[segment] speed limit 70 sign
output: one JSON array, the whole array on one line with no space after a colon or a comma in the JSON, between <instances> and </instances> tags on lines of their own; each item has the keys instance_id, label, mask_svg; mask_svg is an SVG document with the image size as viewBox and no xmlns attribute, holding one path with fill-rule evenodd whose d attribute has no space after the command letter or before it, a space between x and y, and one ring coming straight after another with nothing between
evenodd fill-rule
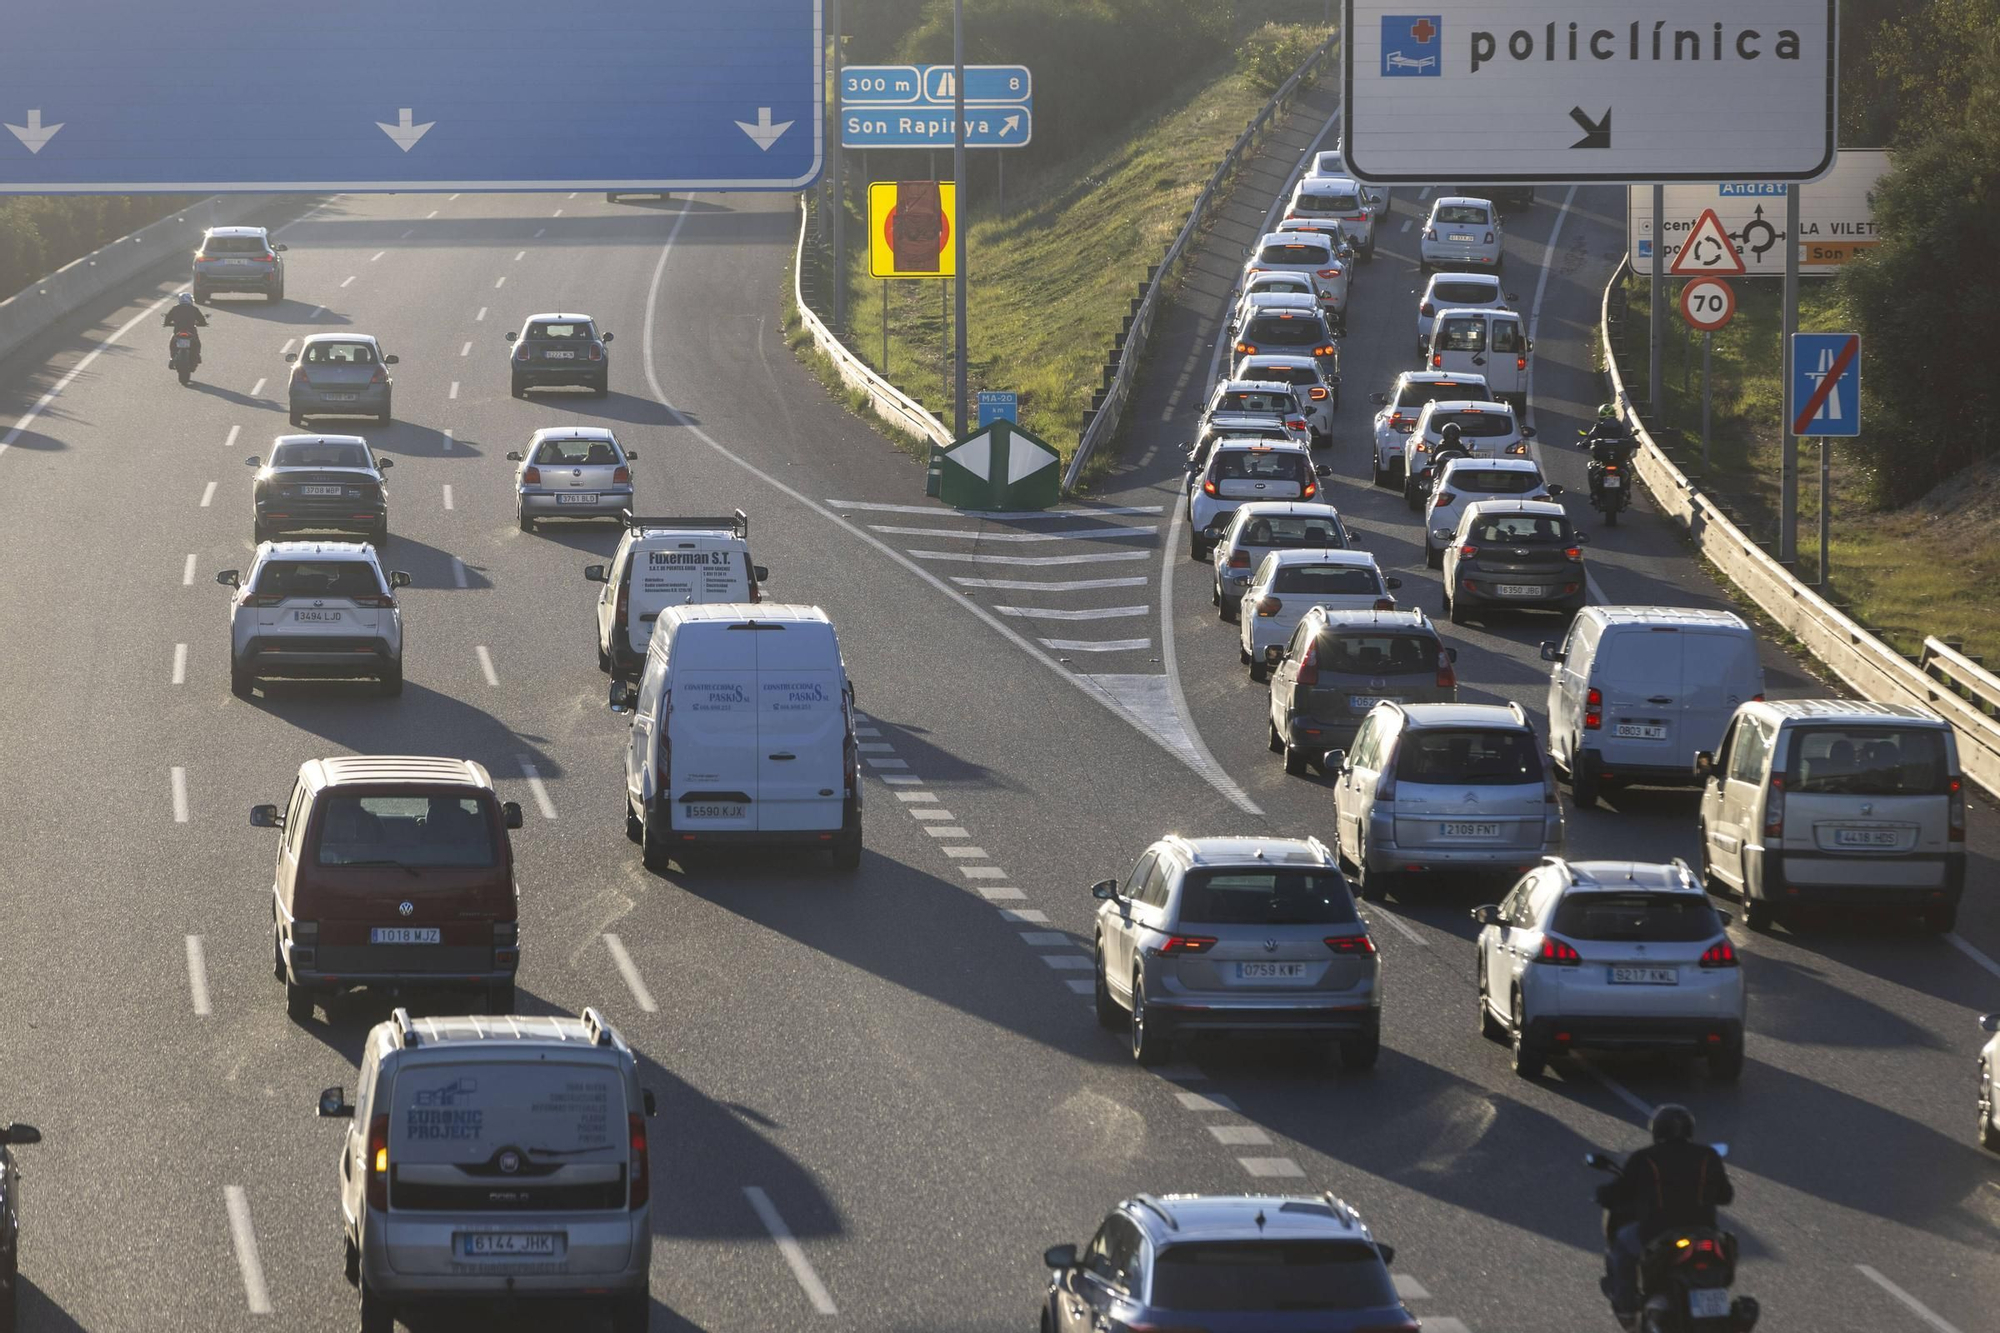
<instances>
[{"instance_id":1,"label":"speed limit 70 sign","mask_svg":"<svg viewBox=\"0 0 2000 1333\"><path fill-rule=\"evenodd\" d=\"M1702 277L1687 282L1682 291L1679 303L1680 313L1689 326L1704 333L1718 331L1729 323L1735 311L1735 299L1732 288L1722 278Z\"/></svg>"}]
</instances>

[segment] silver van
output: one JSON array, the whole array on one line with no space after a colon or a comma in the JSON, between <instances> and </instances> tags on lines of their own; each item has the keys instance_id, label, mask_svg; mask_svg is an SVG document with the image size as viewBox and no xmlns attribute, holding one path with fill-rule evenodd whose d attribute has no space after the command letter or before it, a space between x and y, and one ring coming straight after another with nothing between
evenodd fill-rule
<instances>
[{"instance_id":1,"label":"silver van","mask_svg":"<svg viewBox=\"0 0 2000 1333\"><path fill-rule=\"evenodd\" d=\"M1703 878L1712 893L1732 892L1743 899L1746 925L1762 930L1783 908L1824 905L1900 907L1919 914L1930 929L1941 933L1953 930L1966 874L1966 803L1954 732L1941 717L1916 705L1823 699L1745 702L1737 711L1716 751L1696 754L1693 766L1704 784L1700 812Z\"/></svg>"},{"instance_id":2,"label":"silver van","mask_svg":"<svg viewBox=\"0 0 2000 1333\"><path fill-rule=\"evenodd\" d=\"M1521 705L1401 704L1382 702L1369 711L1348 751L1329 750L1324 768L1334 775L1337 849L1363 897L1379 897L1396 885L1422 876L1520 875L1562 849L1564 826L1552 770Z\"/></svg>"},{"instance_id":3,"label":"silver van","mask_svg":"<svg viewBox=\"0 0 2000 1333\"><path fill-rule=\"evenodd\" d=\"M635 674L643 663L655 620L666 607L688 604L759 602L769 572L750 560L747 517L740 508L727 517L636 517L627 510L621 517L624 529L609 564L585 565L584 579L603 585L597 597L595 637L599 669L616 675Z\"/></svg>"},{"instance_id":4,"label":"silver van","mask_svg":"<svg viewBox=\"0 0 2000 1333\"><path fill-rule=\"evenodd\" d=\"M635 1054L593 1008L576 1018L551 1016L449 1017L415 1020L400 1007L366 1036L354 1103L337 1086L320 1093L319 1116L349 1120L338 1157L339 1192L348 1281L359 1288L362 1333L390 1333L400 1312L421 1303L597 1295L609 1301L613 1333L643 1333L650 1318L649 1270L652 1238L647 1118L656 1113L653 1094L639 1087Z\"/></svg>"},{"instance_id":5,"label":"silver van","mask_svg":"<svg viewBox=\"0 0 2000 1333\"><path fill-rule=\"evenodd\" d=\"M1577 807L1591 808L1606 785L1696 786L1692 766L1695 753L1714 750L1740 704L1764 697L1764 675L1752 629L1735 613L1718 610L1646 606L1587 606L1576 614L1562 643L1543 642L1541 659L1552 664L1548 693L1549 751L1559 771L1568 777Z\"/></svg>"},{"instance_id":6,"label":"silver van","mask_svg":"<svg viewBox=\"0 0 2000 1333\"><path fill-rule=\"evenodd\" d=\"M862 850L861 803L852 693L833 625L817 606L727 604L672 606L659 614L637 690L621 679L611 686L610 707L631 717L625 775L627 836L641 844L646 866L657 871L715 845L792 845L825 849L839 871L857 869Z\"/></svg>"}]
</instances>

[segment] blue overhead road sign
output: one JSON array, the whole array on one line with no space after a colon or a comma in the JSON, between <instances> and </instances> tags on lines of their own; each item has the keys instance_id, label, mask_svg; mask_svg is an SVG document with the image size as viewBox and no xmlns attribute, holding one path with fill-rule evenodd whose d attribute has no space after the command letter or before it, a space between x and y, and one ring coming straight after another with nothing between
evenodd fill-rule
<instances>
[{"instance_id":1,"label":"blue overhead road sign","mask_svg":"<svg viewBox=\"0 0 2000 1333\"><path fill-rule=\"evenodd\" d=\"M954 71L951 65L846 66L842 71L841 142L847 148L939 148L953 146L955 121ZM1032 80L1028 68L1020 65L974 65L965 67L965 135L968 148L1021 147L1032 139Z\"/></svg>"},{"instance_id":2,"label":"blue overhead road sign","mask_svg":"<svg viewBox=\"0 0 2000 1333\"><path fill-rule=\"evenodd\" d=\"M949 148L955 145L954 120L951 109L931 110L919 108L842 108L842 142L846 148ZM1026 108L966 108L966 147L974 148L1025 146L1032 134L1031 112Z\"/></svg>"},{"instance_id":3,"label":"blue overhead road sign","mask_svg":"<svg viewBox=\"0 0 2000 1333\"><path fill-rule=\"evenodd\" d=\"M818 179L822 156L821 0L594 0L586 7L529 0L343 0L333 7L208 0L194 6L146 0L34 0L9 7L4 29L10 55L0 100L0 193L587 189L591 190L798 189Z\"/></svg>"}]
</instances>

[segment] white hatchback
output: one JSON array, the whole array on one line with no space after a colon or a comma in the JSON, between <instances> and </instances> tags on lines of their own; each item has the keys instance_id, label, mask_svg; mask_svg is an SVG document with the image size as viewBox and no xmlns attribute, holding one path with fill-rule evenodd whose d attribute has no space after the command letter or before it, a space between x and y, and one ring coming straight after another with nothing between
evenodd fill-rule
<instances>
[{"instance_id":1,"label":"white hatchback","mask_svg":"<svg viewBox=\"0 0 2000 1333\"><path fill-rule=\"evenodd\" d=\"M1234 378L1289 384L1300 397L1312 432L1314 447L1331 444L1335 412L1340 402L1340 379L1338 374L1327 370L1313 357L1261 353L1240 358L1232 369Z\"/></svg>"},{"instance_id":2,"label":"white hatchback","mask_svg":"<svg viewBox=\"0 0 2000 1333\"><path fill-rule=\"evenodd\" d=\"M1252 679L1263 683L1268 677L1266 648L1285 644L1307 612L1316 606L1336 610L1396 610L1393 591L1401 587L1401 579L1383 576L1372 554L1364 551L1291 549L1270 551L1257 568L1239 603L1239 654Z\"/></svg>"},{"instance_id":3,"label":"white hatchback","mask_svg":"<svg viewBox=\"0 0 2000 1333\"><path fill-rule=\"evenodd\" d=\"M1380 203L1358 180L1344 176L1305 176L1295 186L1285 212L1286 219L1306 219L1337 222L1363 258L1373 259L1376 244L1375 214L1371 209Z\"/></svg>"},{"instance_id":4,"label":"white hatchback","mask_svg":"<svg viewBox=\"0 0 2000 1333\"><path fill-rule=\"evenodd\" d=\"M1272 500L1312 500L1318 495L1320 478L1331 471L1322 465L1315 467L1305 446L1270 440L1219 439L1198 471L1189 495L1190 559L1207 560L1212 543L1219 537L1228 515L1245 502Z\"/></svg>"},{"instance_id":5,"label":"white hatchback","mask_svg":"<svg viewBox=\"0 0 2000 1333\"><path fill-rule=\"evenodd\" d=\"M1498 273L1502 266L1504 238L1500 216L1490 200L1456 195L1434 199L1420 238L1420 271L1442 266L1465 266Z\"/></svg>"},{"instance_id":6,"label":"white hatchback","mask_svg":"<svg viewBox=\"0 0 2000 1333\"><path fill-rule=\"evenodd\" d=\"M1469 505L1487 500L1550 500L1565 493L1563 486L1546 482L1537 463L1529 458L1460 457L1447 461L1429 496L1424 518L1426 562L1431 569L1442 568L1444 552L1454 540L1459 517Z\"/></svg>"},{"instance_id":7,"label":"white hatchback","mask_svg":"<svg viewBox=\"0 0 2000 1333\"><path fill-rule=\"evenodd\" d=\"M1491 396L1483 376L1446 374L1434 372L1403 372L1388 392L1369 395L1378 408L1373 420L1373 483L1381 487L1400 481L1404 473L1406 437L1411 434L1424 406L1433 401L1488 400Z\"/></svg>"},{"instance_id":8,"label":"white hatchback","mask_svg":"<svg viewBox=\"0 0 2000 1333\"><path fill-rule=\"evenodd\" d=\"M407 572L382 570L372 545L351 542L265 541L258 546L247 572L229 568L218 573L215 581L234 590L230 608L232 693L249 698L256 680L267 678L357 678L378 680L384 695L400 694L403 684L403 631L394 591L411 583Z\"/></svg>"},{"instance_id":9,"label":"white hatchback","mask_svg":"<svg viewBox=\"0 0 2000 1333\"><path fill-rule=\"evenodd\" d=\"M1426 487L1432 484L1431 469L1447 425L1457 425L1460 445L1471 457L1526 457L1529 451L1526 440L1532 437L1532 429L1519 426L1513 407L1498 401L1462 400L1436 400L1423 407L1407 442L1405 460L1405 501L1411 511L1421 510Z\"/></svg>"},{"instance_id":10,"label":"white hatchback","mask_svg":"<svg viewBox=\"0 0 2000 1333\"><path fill-rule=\"evenodd\" d=\"M1238 620L1241 598L1263 558L1272 551L1289 549L1338 550L1351 548L1353 542L1334 506L1328 504L1266 501L1239 506L1212 551L1212 598L1223 621Z\"/></svg>"},{"instance_id":11,"label":"white hatchback","mask_svg":"<svg viewBox=\"0 0 2000 1333\"><path fill-rule=\"evenodd\" d=\"M1493 273L1459 272L1439 272L1432 274L1420 298L1417 316L1416 352L1420 360L1429 357L1432 329L1438 312L1443 309L1512 309L1513 295L1504 291L1499 276Z\"/></svg>"},{"instance_id":12,"label":"white hatchback","mask_svg":"<svg viewBox=\"0 0 2000 1333\"><path fill-rule=\"evenodd\" d=\"M1289 272L1306 276L1312 281L1323 312L1339 327L1344 324L1349 282L1348 265L1337 257L1340 241L1317 232L1278 230L1260 237L1248 250L1243 277L1246 284L1256 273Z\"/></svg>"},{"instance_id":13,"label":"white hatchback","mask_svg":"<svg viewBox=\"0 0 2000 1333\"><path fill-rule=\"evenodd\" d=\"M1473 909L1481 928L1477 941L1479 1010L1484 1035L1512 1043L1515 1073L1533 1079L1549 1058L1580 1049L1662 1049L1704 1057L1711 1079L1735 1080L1743 1067L1747 995L1736 951L1724 928L1730 917L1714 910L1688 865L1678 860L1666 865L1617 861L1568 862L1553 856L1521 878L1502 902Z\"/></svg>"}]
</instances>

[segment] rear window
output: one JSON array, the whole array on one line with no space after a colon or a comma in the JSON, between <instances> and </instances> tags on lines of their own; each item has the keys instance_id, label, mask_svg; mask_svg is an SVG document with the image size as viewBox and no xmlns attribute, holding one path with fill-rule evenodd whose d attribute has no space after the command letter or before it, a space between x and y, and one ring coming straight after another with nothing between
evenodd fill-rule
<instances>
[{"instance_id":1,"label":"rear window","mask_svg":"<svg viewBox=\"0 0 2000 1333\"><path fill-rule=\"evenodd\" d=\"M1570 893L1560 901L1552 924L1555 932L1581 941L1637 941L1692 942L1709 938L1720 932L1720 924L1706 900L1694 894L1630 892L1590 892Z\"/></svg>"},{"instance_id":2,"label":"rear window","mask_svg":"<svg viewBox=\"0 0 2000 1333\"><path fill-rule=\"evenodd\" d=\"M494 866L497 856L494 833L485 805L479 798L450 794L420 795L364 795L334 793L326 798L319 830L318 863L323 866L399 865L430 867L481 868Z\"/></svg>"},{"instance_id":3,"label":"rear window","mask_svg":"<svg viewBox=\"0 0 2000 1333\"><path fill-rule=\"evenodd\" d=\"M1254 279L1248 289L1248 293L1283 293L1310 294L1312 290L1310 282L1302 275L1288 274L1264 275Z\"/></svg>"},{"instance_id":4,"label":"rear window","mask_svg":"<svg viewBox=\"0 0 2000 1333\"><path fill-rule=\"evenodd\" d=\"M1302 191L1297 198L1296 207L1321 212L1356 212L1362 207L1358 196L1352 192L1330 192Z\"/></svg>"},{"instance_id":5,"label":"rear window","mask_svg":"<svg viewBox=\"0 0 2000 1333\"><path fill-rule=\"evenodd\" d=\"M1323 322L1316 314L1304 313L1260 314L1250 322L1244 335L1246 340L1254 345L1311 347L1328 341L1328 335Z\"/></svg>"},{"instance_id":6,"label":"rear window","mask_svg":"<svg viewBox=\"0 0 2000 1333\"><path fill-rule=\"evenodd\" d=\"M1570 540L1569 526L1564 519L1546 515L1512 513L1480 516L1474 522L1468 538L1475 543L1530 545L1567 545Z\"/></svg>"},{"instance_id":7,"label":"rear window","mask_svg":"<svg viewBox=\"0 0 2000 1333\"><path fill-rule=\"evenodd\" d=\"M1436 336L1436 346L1440 351L1477 352L1485 348L1487 319L1482 316L1465 316L1440 320Z\"/></svg>"},{"instance_id":8,"label":"rear window","mask_svg":"<svg viewBox=\"0 0 2000 1333\"><path fill-rule=\"evenodd\" d=\"M1463 785L1516 785L1541 782L1543 769L1533 736L1524 730L1419 729L1406 736L1398 748L1395 773L1399 781L1420 784Z\"/></svg>"},{"instance_id":9,"label":"rear window","mask_svg":"<svg viewBox=\"0 0 2000 1333\"><path fill-rule=\"evenodd\" d=\"M1380 676L1429 672L1437 668L1440 646L1436 640L1422 635L1373 633L1367 634L1342 633L1323 644L1318 656L1320 669L1340 674Z\"/></svg>"},{"instance_id":10,"label":"rear window","mask_svg":"<svg viewBox=\"0 0 2000 1333\"><path fill-rule=\"evenodd\" d=\"M1324 266L1331 262L1330 251L1326 246L1305 241L1272 243L1263 247L1259 256L1262 262L1278 264Z\"/></svg>"},{"instance_id":11,"label":"rear window","mask_svg":"<svg viewBox=\"0 0 2000 1333\"><path fill-rule=\"evenodd\" d=\"M251 255L262 256L270 252L264 238L249 236L210 236L204 243L202 253L212 256L228 255L233 256Z\"/></svg>"},{"instance_id":12,"label":"rear window","mask_svg":"<svg viewBox=\"0 0 2000 1333\"><path fill-rule=\"evenodd\" d=\"M527 337L531 339L560 341L569 340L585 340L592 336L592 327L588 322L540 323L531 323Z\"/></svg>"},{"instance_id":13,"label":"rear window","mask_svg":"<svg viewBox=\"0 0 2000 1333\"><path fill-rule=\"evenodd\" d=\"M1483 397L1486 392L1485 386L1456 381L1443 382L1429 381L1406 381L1401 385L1395 401L1397 409L1409 414L1433 402L1463 399L1470 397Z\"/></svg>"},{"instance_id":14,"label":"rear window","mask_svg":"<svg viewBox=\"0 0 2000 1333\"><path fill-rule=\"evenodd\" d=\"M1356 565L1296 565L1279 567L1270 589L1274 593L1291 593L1313 595L1375 595L1383 591L1380 578L1372 567Z\"/></svg>"},{"instance_id":15,"label":"rear window","mask_svg":"<svg viewBox=\"0 0 2000 1333\"><path fill-rule=\"evenodd\" d=\"M275 445L269 465L274 468L307 467L368 468L372 465L366 446L353 442L295 441Z\"/></svg>"},{"instance_id":16,"label":"rear window","mask_svg":"<svg viewBox=\"0 0 2000 1333\"><path fill-rule=\"evenodd\" d=\"M1287 383L1297 386L1306 387L1321 384L1321 376L1316 368L1304 366L1287 366L1255 365L1244 368L1250 378Z\"/></svg>"},{"instance_id":17,"label":"rear window","mask_svg":"<svg viewBox=\"0 0 2000 1333\"><path fill-rule=\"evenodd\" d=\"M308 364L320 364L337 366L372 365L376 359L374 349L366 343L316 342L306 346L303 359Z\"/></svg>"},{"instance_id":18,"label":"rear window","mask_svg":"<svg viewBox=\"0 0 2000 1333\"><path fill-rule=\"evenodd\" d=\"M1386 1308L1400 1305L1391 1280L1374 1246L1352 1241L1258 1240L1171 1244L1160 1252L1153 1277L1151 1305L1176 1311L1245 1313Z\"/></svg>"},{"instance_id":19,"label":"rear window","mask_svg":"<svg viewBox=\"0 0 2000 1333\"><path fill-rule=\"evenodd\" d=\"M1467 411L1433 414L1429 428L1433 432L1441 433L1446 424L1458 424L1462 437L1479 438L1494 438L1516 434L1516 426L1511 414L1498 411Z\"/></svg>"},{"instance_id":20,"label":"rear window","mask_svg":"<svg viewBox=\"0 0 2000 1333\"><path fill-rule=\"evenodd\" d=\"M575 440L547 440L538 449L535 460L538 464L557 466L610 465L619 462L616 449L609 441Z\"/></svg>"},{"instance_id":21,"label":"rear window","mask_svg":"<svg viewBox=\"0 0 2000 1333\"><path fill-rule=\"evenodd\" d=\"M1483 226L1489 223L1489 211L1483 206L1463 204L1441 205L1436 210L1435 221L1444 224Z\"/></svg>"},{"instance_id":22,"label":"rear window","mask_svg":"<svg viewBox=\"0 0 2000 1333\"><path fill-rule=\"evenodd\" d=\"M1261 479L1302 482L1307 474L1307 461L1291 451L1245 450L1240 449L1219 451L1213 465L1212 474L1214 480Z\"/></svg>"},{"instance_id":23,"label":"rear window","mask_svg":"<svg viewBox=\"0 0 2000 1333\"><path fill-rule=\"evenodd\" d=\"M1312 516L1257 516L1248 520L1239 533L1238 543L1243 546L1278 549L1289 548L1344 548L1340 528L1332 518Z\"/></svg>"},{"instance_id":24,"label":"rear window","mask_svg":"<svg viewBox=\"0 0 2000 1333\"><path fill-rule=\"evenodd\" d=\"M1480 305L1496 300L1499 294L1497 283L1466 281L1436 282L1432 289L1433 300L1440 305Z\"/></svg>"},{"instance_id":25,"label":"rear window","mask_svg":"<svg viewBox=\"0 0 2000 1333\"><path fill-rule=\"evenodd\" d=\"M1293 414L1299 409L1295 395L1270 391L1228 391L1216 395L1211 411L1221 413L1243 413L1276 415Z\"/></svg>"},{"instance_id":26,"label":"rear window","mask_svg":"<svg viewBox=\"0 0 2000 1333\"><path fill-rule=\"evenodd\" d=\"M397 1210L548 1211L624 1209L627 1201L627 1108L621 1072L607 1064L522 1059L407 1063L395 1076L390 1113L391 1206ZM505 1150L516 1152L521 1160L506 1174Z\"/></svg>"},{"instance_id":27,"label":"rear window","mask_svg":"<svg viewBox=\"0 0 2000 1333\"><path fill-rule=\"evenodd\" d=\"M1883 726L1857 726L1817 725L1792 731L1787 787L1793 792L1881 796L1944 794L1948 789L1949 775L1943 734L1936 729Z\"/></svg>"},{"instance_id":28,"label":"rear window","mask_svg":"<svg viewBox=\"0 0 2000 1333\"><path fill-rule=\"evenodd\" d=\"M1182 925L1277 925L1343 923L1356 920L1355 908L1347 885L1340 872L1329 869L1295 869L1192 871L1184 882L1178 918Z\"/></svg>"},{"instance_id":29,"label":"rear window","mask_svg":"<svg viewBox=\"0 0 2000 1333\"><path fill-rule=\"evenodd\" d=\"M278 559L268 562L258 575L255 594L267 596L330 598L382 596L383 589L374 566L364 560L323 561Z\"/></svg>"},{"instance_id":30,"label":"rear window","mask_svg":"<svg viewBox=\"0 0 2000 1333\"><path fill-rule=\"evenodd\" d=\"M1535 472L1515 470L1472 470L1453 468L1448 473L1444 484L1449 488L1470 490L1490 495L1505 495L1522 494L1539 488L1543 482Z\"/></svg>"},{"instance_id":31,"label":"rear window","mask_svg":"<svg viewBox=\"0 0 2000 1333\"><path fill-rule=\"evenodd\" d=\"M1337 175L1345 173L1344 157L1342 151L1322 151L1316 155L1315 173L1322 175Z\"/></svg>"}]
</instances>

